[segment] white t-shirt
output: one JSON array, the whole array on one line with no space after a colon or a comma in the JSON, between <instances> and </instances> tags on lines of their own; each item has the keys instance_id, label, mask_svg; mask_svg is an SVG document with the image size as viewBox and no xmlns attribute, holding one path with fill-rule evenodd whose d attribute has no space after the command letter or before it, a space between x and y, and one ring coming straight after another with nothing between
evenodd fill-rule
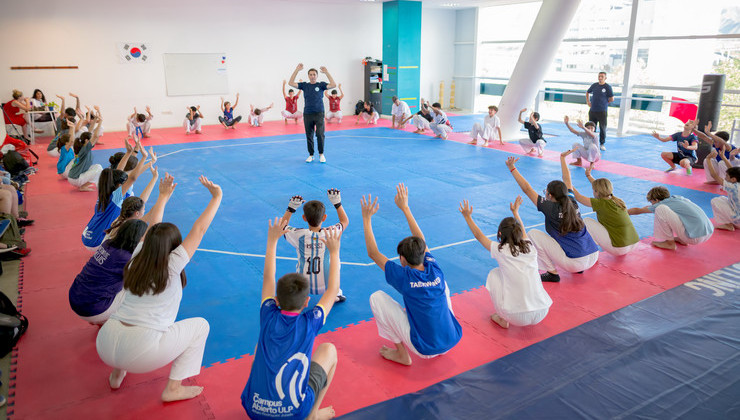
<instances>
[{"instance_id":1,"label":"white t-shirt","mask_svg":"<svg viewBox=\"0 0 740 420\"><path fill-rule=\"evenodd\" d=\"M180 245L170 253L168 264L168 283L164 291L156 295L148 293L141 296L137 296L124 289L124 298L120 307L110 318L126 323L165 332L175 322L182 297L182 287L180 274L188 263L190 259L184 247ZM138 245L132 256L132 261L141 249Z\"/></svg>"},{"instance_id":2,"label":"white t-shirt","mask_svg":"<svg viewBox=\"0 0 740 420\"><path fill-rule=\"evenodd\" d=\"M309 294L318 295L323 294L326 289L326 282L325 273L329 268L329 258L325 258L325 253L326 249L325 244L319 240L324 239L326 228L322 228L319 232L314 232L306 228L296 228L288 226L288 231L284 236L288 242L296 248L298 260L296 271L307 276L309 280ZM341 223L337 223L332 227L341 231L343 227Z\"/></svg>"},{"instance_id":3,"label":"white t-shirt","mask_svg":"<svg viewBox=\"0 0 740 420\"><path fill-rule=\"evenodd\" d=\"M740 200L739 183L732 183L724 180L722 189L724 189L727 193L727 197L731 208L733 212L732 217L732 223L740 223Z\"/></svg>"},{"instance_id":4,"label":"white t-shirt","mask_svg":"<svg viewBox=\"0 0 740 420\"><path fill-rule=\"evenodd\" d=\"M499 140L499 133L497 129L500 129L500 120L498 116L494 115L493 117L486 115L484 119L484 127L490 127L492 134L492 140Z\"/></svg>"},{"instance_id":5,"label":"white t-shirt","mask_svg":"<svg viewBox=\"0 0 740 420\"><path fill-rule=\"evenodd\" d=\"M398 118L403 118L407 117L412 114L411 113L410 109L408 105L408 104L403 101L399 101L400 105L396 105L395 102L392 106L392 115Z\"/></svg>"},{"instance_id":6,"label":"white t-shirt","mask_svg":"<svg viewBox=\"0 0 740 420\"><path fill-rule=\"evenodd\" d=\"M492 241L490 251L492 257L498 262L503 280L501 295L502 308L496 308L503 312L511 314L534 311L549 308L553 302L544 288L538 271L537 252L534 246L530 241L530 252L525 254L519 253L516 257L512 256L509 244L504 245L499 252L499 242ZM489 278L493 275L493 270L490 271Z\"/></svg>"}]
</instances>

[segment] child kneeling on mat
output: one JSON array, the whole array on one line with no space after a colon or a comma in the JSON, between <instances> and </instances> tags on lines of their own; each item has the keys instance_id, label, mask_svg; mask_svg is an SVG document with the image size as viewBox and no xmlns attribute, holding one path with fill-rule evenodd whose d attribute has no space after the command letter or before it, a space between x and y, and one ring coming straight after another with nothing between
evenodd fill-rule
<instances>
[{"instance_id":1,"label":"child kneeling on mat","mask_svg":"<svg viewBox=\"0 0 740 420\"><path fill-rule=\"evenodd\" d=\"M309 310L302 311L309 303L309 280L303 273L290 273L283 276L275 283L277 241L288 232L286 219L276 219L269 224L260 309L260 333L254 359L248 380L241 396L242 405L250 419L285 419L330 418L334 416L333 407L319 408L334 376L337 364L337 354L335 346L330 343L322 343L312 352L315 338L325 321L333 306L340 282L340 264L339 255L341 231L337 229L329 229L321 242L330 251L331 261L327 288L316 306ZM295 383L299 376L301 381Z\"/></svg>"},{"instance_id":2,"label":"child kneeling on mat","mask_svg":"<svg viewBox=\"0 0 740 420\"><path fill-rule=\"evenodd\" d=\"M403 212L413 236L408 237L399 242L397 249L400 259L400 264L390 260L379 251L372 229L371 218L378 210L378 199L373 200L370 195L361 199L364 233L368 255L385 273L386 282L402 294L405 308L383 291L374 292L370 298L370 304L380 336L394 343L395 348L384 346L380 349L381 356L388 360L404 365L412 365L412 360L407 348L421 358L431 358L444 354L453 348L462 338L462 330L452 311L449 290L442 271L426 245L423 233L416 222L408 204L408 190L402 183L397 186L395 203Z\"/></svg>"},{"instance_id":3,"label":"child kneeling on mat","mask_svg":"<svg viewBox=\"0 0 740 420\"><path fill-rule=\"evenodd\" d=\"M671 196L667 188L659 186L651 189L648 193L646 198L652 205L644 207L627 209L630 215L649 213L655 213L654 228L654 237L653 246L664 249L676 250L676 243L684 245L695 245L707 241L711 236L714 230L710 220L700 207L682 196Z\"/></svg>"},{"instance_id":4,"label":"child kneeling on mat","mask_svg":"<svg viewBox=\"0 0 740 420\"><path fill-rule=\"evenodd\" d=\"M508 328L510 324L517 326L535 325L542 321L548 313L552 300L544 289L538 272L537 251L528 238L518 211L523 199L519 195L510 206L513 216L504 218L499 224L497 236L498 242L490 240L480 229L472 219L473 209L465 199L461 204L459 209L471 231L480 244L490 251L491 257L497 260L499 267L492 269L488 275L486 284L496 311L490 318L503 328Z\"/></svg>"},{"instance_id":5,"label":"child kneeling on mat","mask_svg":"<svg viewBox=\"0 0 740 420\"><path fill-rule=\"evenodd\" d=\"M724 180L713 166L708 166L708 170L715 181L722 185L722 189L726 191L727 197L722 196L713 198L711 202L715 220L717 224L716 228L726 230L733 231L740 227L740 196L739 192L740 172L740 167L732 167L724 152L728 149L724 147L719 154L728 169L725 171ZM708 157L708 159L716 158L717 150L713 150Z\"/></svg>"}]
</instances>

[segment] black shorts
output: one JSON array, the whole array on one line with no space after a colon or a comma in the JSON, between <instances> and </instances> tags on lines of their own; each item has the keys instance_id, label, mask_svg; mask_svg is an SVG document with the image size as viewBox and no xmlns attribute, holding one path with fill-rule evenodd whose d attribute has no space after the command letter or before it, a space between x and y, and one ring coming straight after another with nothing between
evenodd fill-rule
<instances>
[{"instance_id":1,"label":"black shorts","mask_svg":"<svg viewBox=\"0 0 740 420\"><path fill-rule=\"evenodd\" d=\"M314 395L316 395L327 386L327 374L321 365L317 363L312 361L310 367L308 382L308 386L314 391Z\"/></svg>"},{"instance_id":2,"label":"black shorts","mask_svg":"<svg viewBox=\"0 0 740 420\"><path fill-rule=\"evenodd\" d=\"M684 156L677 152L673 152L672 155L672 162L676 164L680 164L680 161L684 159L689 159L691 165L695 164L697 160L697 158L693 156Z\"/></svg>"}]
</instances>

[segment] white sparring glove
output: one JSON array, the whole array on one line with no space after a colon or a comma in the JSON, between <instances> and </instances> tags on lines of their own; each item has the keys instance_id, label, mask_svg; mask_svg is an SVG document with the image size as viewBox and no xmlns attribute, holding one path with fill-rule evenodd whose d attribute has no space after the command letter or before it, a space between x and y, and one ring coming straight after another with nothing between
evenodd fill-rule
<instances>
[{"instance_id":1,"label":"white sparring glove","mask_svg":"<svg viewBox=\"0 0 740 420\"><path fill-rule=\"evenodd\" d=\"M336 189L337 188L332 188L327 191L328 196L329 200L334 206L335 208L339 208L342 204L341 203L341 199L340 190Z\"/></svg>"},{"instance_id":2,"label":"white sparring glove","mask_svg":"<svg viewBox=\"0 0 740 420\"><path fill-rule=\"evenodd\" d=\"M291 213L295 213L296 211L305 201L302 196L298 195L291 197L291 198L289 202L287 210Z\"/></svg>"}]
</instances>

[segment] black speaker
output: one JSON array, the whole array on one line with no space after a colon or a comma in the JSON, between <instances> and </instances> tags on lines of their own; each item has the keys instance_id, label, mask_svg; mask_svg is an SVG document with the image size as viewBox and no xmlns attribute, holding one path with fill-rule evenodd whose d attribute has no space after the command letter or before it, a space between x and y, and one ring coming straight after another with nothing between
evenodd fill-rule
<instances>
[{"instance_id":1,"label":"black speaker","mask_svg":"<svg viewBox=\"0 0 740 420\"><path fill-rule=\"evenodd\" d=\"M710 121L712 122L712 132L716 130L719 124L719 117L725 84L725 74L705 74L703 78L701 91L699 99L698 112L697 116L698 122L697 129L703 131L706 124ZM703 168L703 162L705 158L711 151L711 147L702 141L697 150L698 161L692 166L699 168Z\"/></svg>"}]
</instances>

